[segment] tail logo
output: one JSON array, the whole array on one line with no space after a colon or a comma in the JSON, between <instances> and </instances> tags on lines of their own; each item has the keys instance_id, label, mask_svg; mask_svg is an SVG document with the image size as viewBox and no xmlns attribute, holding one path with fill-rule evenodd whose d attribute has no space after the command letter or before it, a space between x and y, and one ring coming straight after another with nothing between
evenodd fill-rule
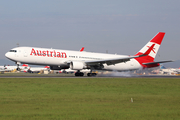
<instances>
[{"instance_id":1,"label":"tail logo","mask_svg":"<svg viewBox=\"0 0 180 120\"><path fill-rule=\"evenodd\" d=\"M151 50L155 53L156 53L155 50L155 48L154 48ZM146 46L149 48L150 48L150 46Z\"/></svg>"}]
</instances>

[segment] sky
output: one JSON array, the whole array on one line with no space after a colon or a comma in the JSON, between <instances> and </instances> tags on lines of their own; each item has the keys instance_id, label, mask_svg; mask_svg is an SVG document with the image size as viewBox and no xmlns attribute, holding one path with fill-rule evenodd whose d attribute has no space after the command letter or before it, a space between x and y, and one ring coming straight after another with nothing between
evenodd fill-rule
<instances>
[{"instance_id":1,"label":"sky","mask_svg":"<svg viewBox=\"0 0 180 120\"><path fill-rule=\"evenodd\" d=\"M112 54L133 55L137 53L145 44L159 32L165 32L166 34L164 38L155 61L166 60L180 60L180 53L179 55L180 47L180 6L179 8L180 0L174 0L173 1L167 0L107 0L12 0L1 0L0 9L0 42L1 40L0 49L0 65L4 65L10 61L5 58L5 53L19 44L19 46L23 46L40 47L61 49L74 50L80 50L80 48L85 47L85 51L92 52L98 52L103 53L107 52Z\"/></svg>"}]
</instances>

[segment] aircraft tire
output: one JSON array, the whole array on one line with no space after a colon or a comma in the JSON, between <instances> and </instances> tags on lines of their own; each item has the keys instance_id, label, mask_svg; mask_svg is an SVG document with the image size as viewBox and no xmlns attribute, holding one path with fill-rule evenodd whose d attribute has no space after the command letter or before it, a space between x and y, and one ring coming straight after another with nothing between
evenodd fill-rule
<instances>
[{"instance_id":1,"label":"aircraft tire","mask_svg":"<svg viewBox=\"0 0 180 120\"><path fill-rule=\"evenodd\" d=\"M86 75L90 77L91 76L96 76L98 74L94 73L89 73Z\"/></svg>"},{"instance_id":2,"label":"aircraft tire","mask_svg":"<svg viewBox=\"0 0 180 120\"><path fill-rule=\"evenodd\" d=\"M15 70L20 71L20 68L19 67Z\"/></svg>"},{"instance_id":3,"label":"aircraft tire","mask_svg":"<svg viewBox=\"0 0 180 120\"><path fill-rule=\"evenodd\" d=\"M76 71L75 76L84 76L84 73L82 72L77 72Z\"/></svg>"}]
</instances>

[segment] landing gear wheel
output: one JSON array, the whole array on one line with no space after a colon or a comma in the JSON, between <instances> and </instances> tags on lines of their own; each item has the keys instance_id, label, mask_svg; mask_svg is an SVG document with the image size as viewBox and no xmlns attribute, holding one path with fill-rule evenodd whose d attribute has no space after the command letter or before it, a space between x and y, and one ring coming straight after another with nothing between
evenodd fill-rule
<instances>
[{"instance_id":1,"label":"landing gear wheel","mask_svg":"<svg viewBox=\"0 0 180 120\"><path fill-rule=\"evenodd\" d=\"M19 67L15 70L20 71L20 68Z\"/></svg>"},{"instance_id":2,"label":"landing gear wheel","mask_svg":"<svg viewBox=\"0 0 180 120\"><path fill-rule=\"evenodd\" d=\"M84 73L82 72L77 72L76 71L75 76L84 76Z\"/></svg>"},{"instance_id":3,"label":"landing gear wheel","mask_svg":"<svg viewBox=\"0 0 180 120\"><path fill-rule=\"evenodd\" d=\"M17 69L15 70L20 71L19 65L22 64L20 62L16 62L17 68Z\"/></svg>"},{"instance_id":4,"label":"landing gear wheel","mask_svg":"<svg viewBox=\"0 0 180 120\"><path fill-rule=\"evenodd\" d=\"M98 74L94 73L88 73L87 76L96 76Z\"/></svg>"}]
</instances>

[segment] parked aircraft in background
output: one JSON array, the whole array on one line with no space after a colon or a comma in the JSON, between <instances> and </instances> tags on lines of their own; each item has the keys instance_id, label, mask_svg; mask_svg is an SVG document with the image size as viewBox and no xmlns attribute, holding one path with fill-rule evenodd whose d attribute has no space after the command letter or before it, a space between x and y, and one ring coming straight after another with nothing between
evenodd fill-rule
<instances>
[{"instance_id":1,"label":"parked aircraft in background","mask_svg":"<svg viewBox=\"0 0 180 120\"><path fill-rule=\"evenodd\" d=\"M0 73L3 73L7 70L0 69Z\"/></svg>"},{"instance_id":2,"label":"parked aircraft in background","mask_svg":"<svg viewBox=\"0 0 180 120\"><path fill-rule=\"evenodd\" d=\"M17 69L19 69L19 65L22 63L40 65L50 66L50 69L53 70L69 69L76 70L75 76L82 76L85 74L81 72L80 71L84 69L97 70L110 70L123 71L136 70L146 68L156 67L160 65L159 63L169 62L171 61L162 61L154 62L154 59L157 53L162 41L165 34L164 32L160 32L151 40L136 54L132 56L124 55L111 54L99 53L94 53L81 51L74 51L58 49L36 48L38 47L17 47L12 49L4 55L10 60L15 61L17 65ZM87 74L89 76L94 75L96 75L91 72Z\"/></svg>"},{"instance_id":3,"label":"parked aircraft in background","mask_svg":"<svg viewBox=\"0 0 180 120\"><path fill-rule=\"evenodd\" d=\"M68 73L66 74L71 73L76 73L77 71L76 70L72 70L71 68L67 69L63 69L60 71L58 72L63 73ZM84 69L80 71L84 73L89 73L90 71L90 69Z\"/></svg>"},{"instance_id":4,"label":"parked aircraft in background","mask_svg":"<svg viewBox=\"0 0 180 120\"><path fill-rule=\"evenodd\" d=\"M5 69L5 64L4 66L0 66L0 73L7 71Z\"/></svg>"},{"instance_id":5,"label":"parked aircraft in background","mask_svg":"<svg viewBox=\"0 0 180 120\"><path fill-rule=\"evenodd\" d=\"M33 73L37 73L41 71L41 70L45 71L43 70L50 70L50 67L48 66L44 66L46 67L30 67L27 69L25 69L27 70L23 72Z\"/></svg>"},{"instance_id":6,"label":"parked aircraft in background","mask_svg":"<svg viewBox=\"0 0 180 120\"><path fill-rule=\"evenodd\" d=\"M38 67L31 67L26 64L21 65L23 66L19 66L20 71L23 72L30 72L28 73L40 72L42 70L48 70L51 68L49 66L41 67L42 66ZM17 66L11 66L7 65L7 67L5 64L4 66L0 66L0 70L5 72L6 71L12 71L17 69Z\"/></svg>"},{"instance_id":7,"label":"parked aircraft in background","mask_svg":"<svg viewBox=\"0 0 180 120\"><path fill-rule=\"evenodd\" d=\"M0 66L0 70L5 69L5 64L4 66Z\"/></svg>"},{"instance_id":8,"label":"parked aircraft in background","mask_svg":"<svg viewBox=\"0 0 180 120\"><path fill-rule=\"evenodd\" d=\"M164 67L161 63L159 73L161 74L174 75L180 74L180 68L168 68Z\"/></svg>"},{"instance_id":9,"label":"parked aircraft in background","mask_svg":"<svg viewBox=\"0 0 180 120\"><path fill-rule=\"evenodd\" d=\"M16 67L18 66L12 66L6 65L8 66L4 65L5 72L6 71L12 71L18 68ZM26 64L21 65L23 66L19 66L20 70L22 71L26 69L28 69L28 65Z\"/></svg>"}]
</instances>

